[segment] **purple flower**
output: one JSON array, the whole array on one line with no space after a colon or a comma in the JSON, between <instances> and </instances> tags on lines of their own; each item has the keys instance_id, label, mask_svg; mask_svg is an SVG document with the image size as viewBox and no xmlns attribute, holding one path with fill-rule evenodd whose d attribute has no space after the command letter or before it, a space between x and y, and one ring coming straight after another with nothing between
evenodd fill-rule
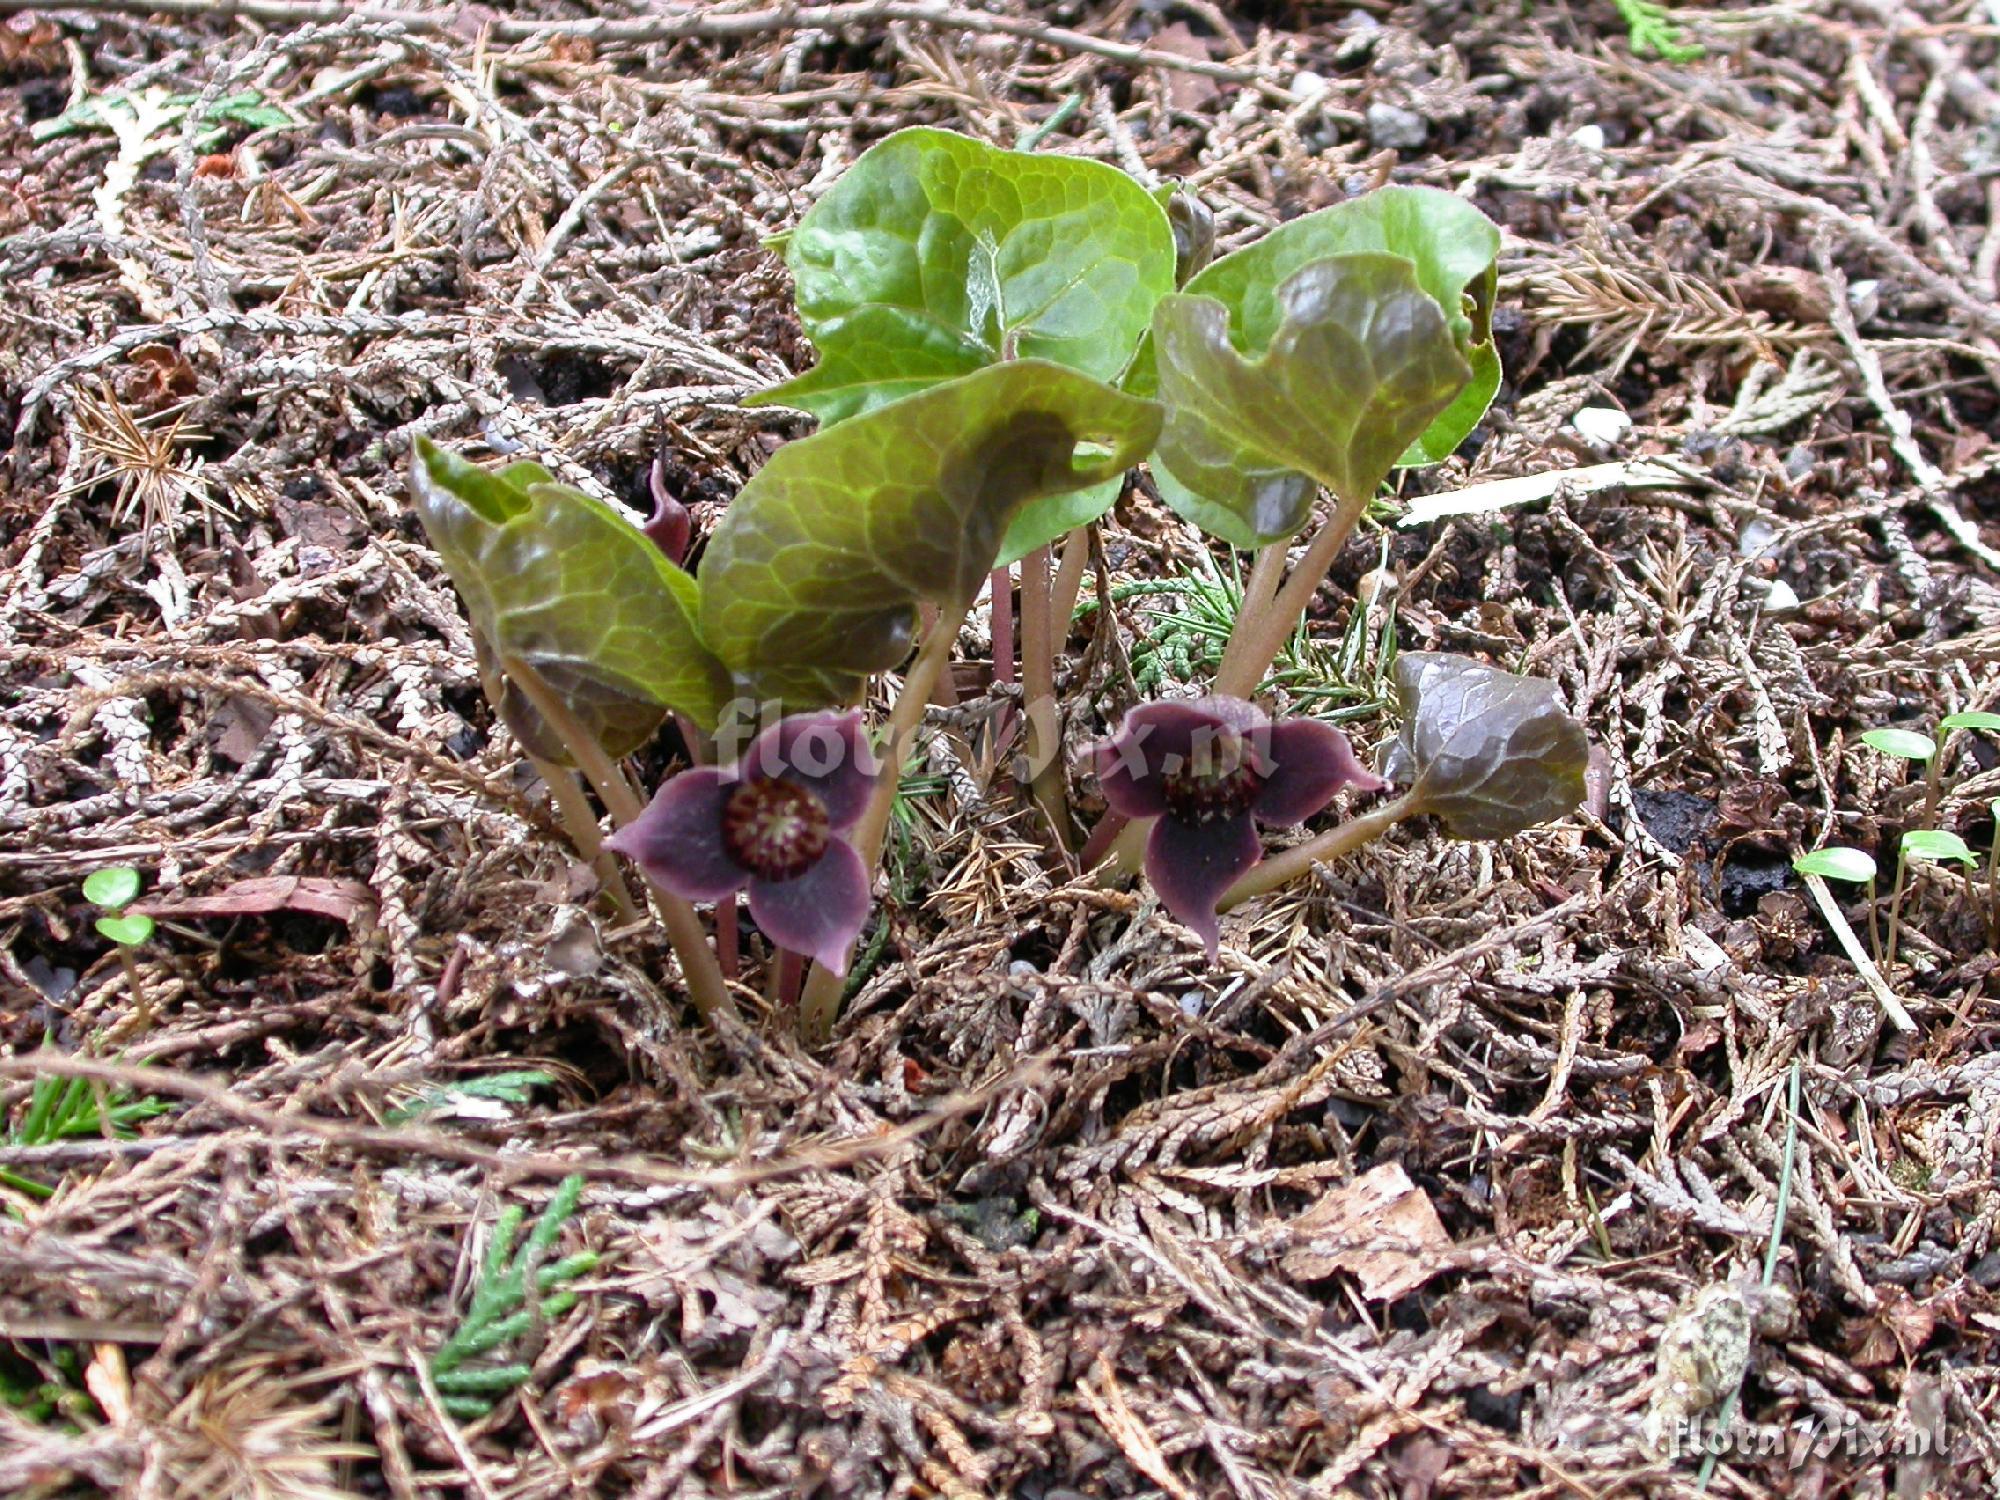
<instances>
[{"instance_id":1,"label":"purple flower","mask_svg":"<svg viewBox=\"0 0 2000 1500\"><path fill-rule=\"evenodd\" d=\"M1345 783L1375 791L1386 784L1358 764L1343 734L1308 718L1273 724L1261 710L1241 699L1216 696L1192 701L1150 703L1129 711L1118 733L1095 746L1096 768L1105 797L1115 812L1130 818L1156 818L1146 845L1144 870L1166 908L1201 937L1213 957L1218 945L1217 903L1232 884L1259 862L1264 853L1254 825L1284 826L1299 823L1324 807Z\"/></svg>"},{"instance_id":2,"label":"purple flower","mask_svg":"<svg viewBox=\"0 0 2000 1500\"><path fill-rule=\"evenodd\" d=\"M859 712L794 714L759 736L732 767L694 767L667 780L643 814L608 840L606 846L632 859L662 888L689 901L722 901L747 888L750 914L771 940L840 974L868 913L871 881L858 854L842 834L857 822L875 784L880 767L862 732Z\"/></svg>"}]
</instances>

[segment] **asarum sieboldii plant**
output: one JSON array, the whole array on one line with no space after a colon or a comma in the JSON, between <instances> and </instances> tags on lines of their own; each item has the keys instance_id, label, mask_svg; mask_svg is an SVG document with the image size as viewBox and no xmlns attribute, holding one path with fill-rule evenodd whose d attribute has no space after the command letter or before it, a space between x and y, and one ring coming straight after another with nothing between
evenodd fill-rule
<instances>
[{"instance_id":1,"label":"asarum sieboldii plant","mask_svg":"<svg viewBox=\"0 0 2000 1500\"><path fill-rule=\"evenodd\" d=\"M689 902L724 901L747 889L750 914L772 942L841 973L869 910L870 874L848 838L878 780L880 768L867 742L860 713L792 715L758 737L740 759L728 767L695 767L668 778L643 813L607 841L607 847L632 859L657 885Z\"/></svg>"},{"instance_id":2,"label":"asarum sieboldii plant","mask_svg":"<svg viewBox=\"0 0 2000 1500\"><path fill-rule=\"evenodd\" d=\"M1408 789L1266 858L1258 827L1288 827L1322 812L1340 788L1380 786L1331 727L1305 719L1276 719L1251 702L1393 467L1434 463L1459 448L1502 383L1491 315L1497 290L1498 229L1467 201L1443 190L1393 185L1303 216L1218 255L1214 220L1185 187L1141 182L1105 162L1065 153L1060 136L1013 151L925 127L897 132L866 150L774 246L789 272L813 363L745 404L786 406L820 427L777 448L726 505L693 517L664 483L669 463L656 463L646 524L583 489L603 443L557 461L569 481L530 460L484 469L419 438L410 497L464 602L483 685L546 787L608 901L628 921L641 909L612 853L629 856L646 878L687 994L706 1017L729 1016L740 958L736 895L762 932L767 995L783 1006L801 976L771 950L812 957L799 994L800 1030L812 1041L830 1035L881 859L899 776L878 766L856 709L895 673L901 682L886 720L874 728L882 765L907 765L928 705L982 674L952 674L961 625L982 589L993 589L991 681L1020 687L1030 772L1015 778L1025 816L1045 835L1052 864L1112 851L1120 871L1142 863L1168 908L1215 952L1219 913L1357 846L1404 817L1434 814L1452 835L1504 836L1576 801L1583 730L1562 712L1554 689L1458 659L1410 658L1401 676L1406 742L1390 774ZM1109 554L1099 534L1139 465L1181 520L1212 544L1255 552L1209 697L1139 706L1093 757L1111 813L1088 836L1073 822L1066 733L1093 711L1064 702L1054 661L1067 642L1084 576ZM661 786L649 807L622 759L672 721L697 764ZM775 703L784 716L732 760L716 748L733 705ZM995 744L970 748L969 763L993 764ZM694 902L717 902L713 939Z\"/></svg>"},{"instance_id":3,"label":"asarum sieboldii plant","mask_svg":"<svg viewBox=\"0 0 2000 1500\"><path fill-rule=\"evenodd\" d=\"M1256 825L1282 827L1298 824L1323 809L1343 785L1376 790L1385 784L1357 762L1343 733L1316 720L1296 719L1275 723L1255 705L1237 698L1208 697L1192 701L1147 703L1128 712L1118 733L1097 743L1093 755L1103 796L1115 812L1132 819L1153 819L1144 854L1144 871L1167 909L1202 938L1212 957L1218 949L1217 902L1264 856Z\"/></svg>"}]
</instances>

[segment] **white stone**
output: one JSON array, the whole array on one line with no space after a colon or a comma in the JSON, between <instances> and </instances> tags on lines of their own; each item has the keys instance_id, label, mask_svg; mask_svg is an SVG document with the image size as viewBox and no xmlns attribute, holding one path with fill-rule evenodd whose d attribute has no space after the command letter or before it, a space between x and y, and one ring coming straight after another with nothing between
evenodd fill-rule
<instances>
[{"instance_id":1,"label":"white stone","mask_svg":"<svg viewBox=\"0 0 2000 1500\"><path fill-rule=\"evenodd\" d=\"M1578 411L1571 419L1571 427L1589 444L1596 449L1610 449L1633 427L1632 419L1624 412L1614 408L1587 407Z\"/></svg>"}]
</instances>

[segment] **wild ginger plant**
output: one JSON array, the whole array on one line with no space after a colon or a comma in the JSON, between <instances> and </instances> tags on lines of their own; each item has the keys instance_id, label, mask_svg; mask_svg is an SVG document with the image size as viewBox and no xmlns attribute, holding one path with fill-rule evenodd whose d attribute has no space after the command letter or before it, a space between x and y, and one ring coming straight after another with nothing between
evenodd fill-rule
<instances>
[{"instance_id":1,"label":"wild ginger plant","mask_svg":"<svg viewBox=\"0 0 2000 1500\"><path fill-rule=\"evenodd\" d=\"M487 472L420 440L412 471L416 506L467 606L489 696L545 778L580 848L620 897L609 855L627 854L647 878L695 1005L713 1017L734 1008L693 904L712 901L732 925L739 890L767 938L816 962L799 1002L802 1031L827 1036L868 907L902 764L977 593L994 580L996 650L1013 657L1007 564L1022 563L1020 627L1032 790L1058 854L1071 844L1053 656L1083 573L1084 538L1142 462L1168 505L1209 535L1257 554L1209 696L1192 705L1142 705L1094 757L1134 755L1131 775L1106 774L1114 812L1085 848L1148 861L1168 906L1213 946L1216 912L1420 812L1469 837L1498 837L1571 810L1581 797L1586 740L1548 685L1424 652L1403 659L1405 742L1393 774L1409 788L1386 807L1267 861L1255 829L1314 816L1341 786L1378 786L1329 725L1273 719L1249 701L1391 469L1446 457L1481 418L1501 379L1490 331L1499 233L1474 207L1436 189L1390 187L1290 222L1246 247L1215 257L1213 220L1187 192L1151 191L1107 164L1004 150L922 127L896 133L866 152L777 245L793 275L800 318L820 357L810 370L751 399L811 412L819 430L780 448L729 504L690 573L686 517L661 504L645 529L527 462ZM672 713L701 764L667 780L648 806L618 764ZM901 669L902 684L887 722L869 737L856 712L876 676ZM604 842L574 772L594 787L618 831ZM1303 557L1287 570L1290 538L1311 527Z\"/></svg>"}]
</instances>

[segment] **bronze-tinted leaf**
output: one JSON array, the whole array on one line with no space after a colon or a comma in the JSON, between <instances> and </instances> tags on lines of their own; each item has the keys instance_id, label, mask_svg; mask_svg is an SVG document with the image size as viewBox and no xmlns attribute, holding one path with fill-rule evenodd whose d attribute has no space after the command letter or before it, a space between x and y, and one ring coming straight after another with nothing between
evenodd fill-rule
<instances>
[{"instance_id":1,"label":"bronze-tinted leaf","mask_svg":"<svg viewBox=\"0 0 2000 1500\"><path fill-rule=\"evenodd\" d=\"M622 756L646 741L669 710L683 712L706 728L714 724L728 692L728 675L701 641L695 625L698 591L693 579L673 564L633 524L591 497L559 483L541 466L522 461L495 472L480 468L419 439L411 470L411 490L418 512L467 608L486 676L510 658L524 662L543 678L609 754ZM510 685L496 698L503 716L531 753L563 760L560 744Z\"/></svg>"},{"instance_id":2,"label":"bronze-tinted leaf","mask_svg":"<svg viewBox=\"0 0 2000 1500\"><path fill-rule=\"evenodd\" d=\"M1230 312L1225 303L1205 296L1175 295L1163 299L1153 317L1159 395L1168 411L1156 463L1186 492L1182 514L1237 545L1256 546L1290 535L1307 519L1318 483L1356 504L1370 497L1396 462L1465 386L1473 371L1455 344L1446 313L1420 284L1412 261L1386 254L1350 254L1310 263L1293 272L1275 291L1280 322L1259 354L1248 359L1232 344Z\"/></svg>"},{"instance_id":3,"label":"bronze-tinted leaf","mask_svg":"<svg viewBox=\"0 0 2000 1500\"><path fill-rule=\"evenodd\" d=\"M1571 813L1583 801L1589 746L1584 726L1566 712L1555 686L1446 653L1406 652L1397 658L1394 674L1404 722L1385 769L1393 782L1408 786L1417 811L1439 817L1450 836L1469 839L1504 838Z\"/></svg>"},{"instance_id":4,"label":"bronze-tinted leaf","mask_svg":"<svg viewBox=\"0 0 2000 1500\"><path fill-rule=\"evenodd\" d=\"M1038 359L996 365L842 422L780 449L731 503L702 560L700 622L704 636L752 695L802 709L854 700L868 674L895 666L909 648L918 601L956 608L969 601L991 568L1009 522L1024 503L1113 480L1150 448L1159 430L1160 408L1074 371Z\"/></svg>"}]
</instances>

